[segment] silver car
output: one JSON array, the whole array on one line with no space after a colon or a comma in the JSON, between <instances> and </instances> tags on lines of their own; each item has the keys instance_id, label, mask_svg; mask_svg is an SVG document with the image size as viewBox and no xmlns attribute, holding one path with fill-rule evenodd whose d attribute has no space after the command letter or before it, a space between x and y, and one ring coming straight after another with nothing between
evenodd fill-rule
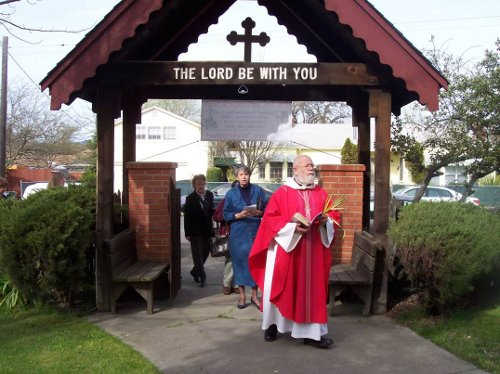
<instances>
[{"instance_id":1,"label":"silver car","mask_svg":"<svg viewBox=\"0 0 500 374\"><path fill-rule=\"evenodd\" d=\"M462 194L458 192L448 188L442 187L427 187L420 201L458 201L462 198ZM405 204L413 202L415 196L420 188L420 186L411 186L399 190L393 193L395 199L403 201ZM479 206L481 201L475 197L470 196L466 198L465 202L473 204Z\"/></svg>"}]
</instances>

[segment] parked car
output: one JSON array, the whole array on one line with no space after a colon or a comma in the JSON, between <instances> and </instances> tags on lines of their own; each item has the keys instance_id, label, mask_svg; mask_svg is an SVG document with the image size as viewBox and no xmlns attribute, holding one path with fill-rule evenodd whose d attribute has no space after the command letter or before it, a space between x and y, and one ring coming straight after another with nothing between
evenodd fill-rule
<instances>
[{"instance_id":1,"label":"parked car","mask_svg":"<svg viewBox=\"0 0 500 374\"><path fill-rule=\"evenodd\" d=\"M222 201L227 193L231 188L232 183L228 182L227 182L217 186L212 189L211 190L214 196L214 208ZM262 186L259 186L264 190L266 197L266 199L269 199L273 192L273 191L266 187Z\"/></svg>"},{"instance_id":2,"label":"parked car","mask_svg":"<svg viewBox=\"0 0 500 374\"><path fill-rule=\"evenodd\" d=\"M448 188L442 187L427 187L422 197L421 201L458 201L462 198L462 194L458 192ZM403 202L404 205L411 203L420 187L421 186L411 186L399 190L393 193L394 198ZM475 197L470 196L466 198L465 202L473 204L477 206L480 205L480 200Z\"/></svg>"},{"instance_id":3,"label":"parked car","mask_svg":"<svg viewBox=\"0 0 500 374\"><path fill-rule=\"evenodd\" d=\"M22 199L26 199L29 196L37 192L44 190L48 188L48 182L39 182L30 185L26 187L23 193L22 198ZM68 187L70 184L75 185L81 184L77 182L74 182L70 183L65 182L63 187Z\"/></svg>"}]
</instances>

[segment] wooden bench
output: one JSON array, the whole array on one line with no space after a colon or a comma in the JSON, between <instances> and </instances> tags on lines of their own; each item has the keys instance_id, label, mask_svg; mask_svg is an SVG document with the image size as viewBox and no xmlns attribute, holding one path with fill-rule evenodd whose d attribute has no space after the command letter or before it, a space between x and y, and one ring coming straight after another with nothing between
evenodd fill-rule
<instances>
[{"instance_id":1,"label":"wooden bench","mask_svg":"<svg viewBox=\"0 0 500 374\"><path fill-rule=\"evenodd\" d=\"M373 235L363 231L363 232L355 232L351 265L335 265L331 268L329 280L330 296L330 312L333 314L335 303L335 299L346 287L350 287L354 292L364 302L363 315L368 315L371 313L374 289L374 281L376 272L377 256L379 252L380 244Z\"/></svg>"},{"instance_id":2,"label":"wooden bench","mask_svg":"<svg viewBox=\"0 0 500 374\"><path fill-rule=\"evenodd\" d=\"M116 303L118 299L129 286L133 287L138 294L147 302L147 313L153 314L154 294L154 282L163 272L169 268L169 264L164 262L138 261L135 245L135 234L129 230L124 230L105 243L109 251L111 262L112 279L111 302L112 313L116 313Z\"/></svg>"}]
</instances>

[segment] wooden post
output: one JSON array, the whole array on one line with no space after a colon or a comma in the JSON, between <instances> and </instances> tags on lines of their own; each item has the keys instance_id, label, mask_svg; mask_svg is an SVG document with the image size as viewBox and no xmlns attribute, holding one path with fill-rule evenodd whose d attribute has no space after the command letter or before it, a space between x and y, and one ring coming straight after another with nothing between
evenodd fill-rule
<instances>
[{"instance_id":1,"label":"wooden post","mask_svg":"<svg viewBox=\"0 0 500 374\"><path fill-rule=\"evenodd\" d=\"M126 167L126 163L136 161L136 124L141 123L141 111L142 101L140 101L134 97L129 96L124 100L123 117L122 161L123 159L122 172L122 205L128 205L129 193L128 174L128 170Z\"/></svg>"},{"instance_id":2,"label":"wooden post","mask_svg":"<svg viewBox=\"0 0 500 374\"><path fill-rule=\"evenodd\" d=\"M353 118L353 125L358 127L358 163L365 165L365 169L363 181L363 213L362 224L363 230L369 231L370 219L370 194L371 172L370 131L369 102L369 97L363 92L353 100L352 106Z\"/></svg>"},{"instance_id":3,"label":"wooden post","mask_svg":"<svg viewBox=\"0 0 500 374\"><path fill-rule=\"evenodd\" d=\"M369 110L369 115L376 118L375 131L375 201L374 224L374 232L378 234L385 234L388 229L390 201L391 194L390 187L390 139L391 117L391 94L377 90L370 91Z\"/></svg>"},{"instance_id":4,"label":"wooden post","mask_svg":"<svg viewBox=\"0 0 500 374\"><path fill-rule=\"evenodd\" d=\"M391 194L390 187L390 145L391 111L391 94L378 90L370 91L369 110L369 115L376 118L375 130L376 134L375 145L375 195L374 230L376 235L380 236L382 241L385 242L384 249L381 249L378 254L379 259L378 262L379 276L376 275L377 280L374 286L373 304L372 309L375 314L385 313L387 309L388 270L386 261L387 243L384 239L388 226Z\"/></svg>"},{"instance_id":5,"label":"wooden post","mask_svg":"<svg viewBox=\"0 0 500 374\"><path fill-rule=\"evenodd\" d=\"M111 91L99 91L99 93L93 108L97 115L97 196L96 219L96 254L95 258L96 292L96 306L99 311L111 311L111 270L109 253L106 253L104 246L104 240L109 239L113 236L113 200L114 146L114 119L118 117L119 111L117 113L117 95L113 95Z\"/></svg>"}]
</instances>

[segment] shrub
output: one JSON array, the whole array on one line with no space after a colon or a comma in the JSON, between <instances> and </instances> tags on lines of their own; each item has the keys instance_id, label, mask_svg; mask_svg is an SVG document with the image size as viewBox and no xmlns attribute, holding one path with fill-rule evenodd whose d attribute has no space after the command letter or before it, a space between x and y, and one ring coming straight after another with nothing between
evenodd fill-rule
<instances>
[{"instance_id":1,"label":"shrub","mask_svg":"<svg viewBox=\"0 0 500 374\"><path fill-rule=\"evenodd\" d=\"M401 211L398 222L391 222L388 234L397 248L397 253L413 286L421 293L422 301L429 312L442 312L462 302L476 290L479 284L485 284L484 279L493 279L496 272L500 271L500 217L490 213L484 209L468 204L444 202L440 203L423 202L404 207Z\"/></svg>"},{"instance_id":2,"label":"shrub","mask_svg":"<svg viewBox=\"0 0 500 374\"><path fill-rule=\"evenodd\" d=\"M344 164L357 164L358 162L358 152L357 145L352 143L349 137L345 141L343 146L341 150L341 163Z\"/></svg>"},{"instance_id":3,"label":"shrub","mask_svg":"<svg viewBox=\"0 0 500 374\"><path fill-rule=\"evenodd\" d=\"M9 220L2 219L0 226L0 267L15 288L19 290L22 298L28 302L53 302L67 306L71 304L73 299L84 287L89 278L89 249L93 246L95 225L95 190L78 186L71 186L67 188L55 188L42 191L32 195L28 199L0 207L0 218L8 214Z\"/></svg>"},{"instance_id":4,"label":"shrub","mask_svg":"<svg viewBox=\"0 0 500 374\"><path fill-rule=\"evenodd\" d=\"M216 167L211 167L207 169L207 173L206 177L208 182L219 182L224 181L224 177L223 172L220 168Z\"/></svg>"}]
</instances>

